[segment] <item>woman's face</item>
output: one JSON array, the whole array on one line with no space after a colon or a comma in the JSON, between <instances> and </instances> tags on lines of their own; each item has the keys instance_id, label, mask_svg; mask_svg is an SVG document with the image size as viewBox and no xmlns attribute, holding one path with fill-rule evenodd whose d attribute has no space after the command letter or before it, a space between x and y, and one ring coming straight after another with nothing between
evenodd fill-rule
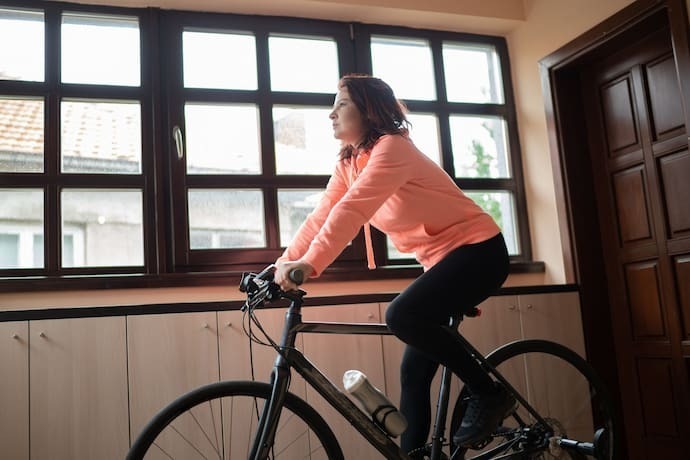
<instances>
[{"instance_id":1,"label":"woman's face","mask_svg":"<svg viewBox=\"0 0 690 460\"><path fill-rule=\"evenodd\" d=\"M362 115L354 103L350 98L347 88L343 86L339 89L335 99L333 109L329 116L332 121L332 125L334 133L334 137L347 144L355 146L359 144L364 137L366 131Z\"/></svg>"}]
</instances>

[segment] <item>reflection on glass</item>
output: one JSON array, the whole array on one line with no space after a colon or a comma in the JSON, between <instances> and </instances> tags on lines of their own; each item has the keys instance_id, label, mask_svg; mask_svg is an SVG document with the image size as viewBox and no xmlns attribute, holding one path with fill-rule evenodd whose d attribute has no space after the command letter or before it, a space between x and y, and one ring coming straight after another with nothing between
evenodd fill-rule
<instances>
[{"instance_id":1,"label":"reflection on glass","mask_svg":"<svg viewBox=\"0 0 690 460\"><path fill-rule=\"evenodd\" d=\"M317 174L327 175L332 173L340 147L340 142L334 138L331 120L329 118L330 109L310 107L294 107L276 106L273 110L273 120L275 143L276 169L278 174L302 174L306 175Z\"/></svg>"},{"instance_id":2,"label":"reflection on glass","mask_svg":"<svg viewBox=\"0 0 690 460\"><path fill-rule=\"evenodd\" d=\"M91 102L62 100L61 105L61 171L70 173L141 174L142 153L141 140L141 111L139 102Z\"/></svg>"},{"instance_id":3,"label":"reflection on glass","mask_svg":"<svg viewBox=\"0 0 690 460\"><path fill-rule=\"evenodd\" d=\"M408 113L407 117L411 124L410 129L410 137L414 143L422 152L433 160L436 164L441 165L441 152L439 138L438 118L435 114Z\"/></svg>"},{"instance_id":4,"label":"reflection on glass","mask_svg":"<svg viewBox=\"0 0 690 460\"><path fill-rule=\"evenodd\" d=\"M61 203L62 267L142 266L144 262L143 221L143 195L141 190L133 189L63 189L60 198Z\"/></svg>"},{"instance_id":5,"label":"reflection on glass","mask_svg":"<svg viewBox=\"0 0 690 460\"><path fill-rule=\"evenodd\" d=\"M338 55L336 42L332 39L323 39L312 37L308 38L269 36L269 49L271 90L276 91L287 91L317 93L335 93L339 75Z\"/></svg>"},{"instance_id":6,"label":"reflection on glass","mask_svg":"<svg viewBox=\"0 0 690 460\"><path fill-rule=\"evenodd\" d=\"M187 103L185 107L185 125L187 174L261 174L258 107L253 105L195 104Z\"/></svg>"},{"instance_id":7,"label":"reflection on glass","mask_svg":"<svg viewBox=\"0 0 690 460\"><path fill-rule=\"evenodd\" d=\"M0 98L0 172L43 172L44 156L44 101L40 99Z\"/></svg>"},{"instance_id":8,"label":"reflection on glass","mask_svg":"<svg viewBox=\"0 0 690 460\"><path fill-rule=\"evenodd\" d=\"M297 231L308 215L315 208L322 196L324 191L317 189L293 189L289 190L278 190L279 221L280 235L280 245L283 247L289 246Z\"/></svg>"},{"instance_id":9,"label":"reflection on glass","mask_svg":"<svg viewBox=\"0 0 690 460\"><path fill-rule=\"evenodd\" d=\"M0 9L0 80L44 81L44 50L45 46L44 29L44 13L40 11L5 9Z\"/></svg>"},{"instance_id":10,"label":"reflection on glass","mask_svg":"<svg viewBox=\"0 0 690 460\"><path fill-rule=\"evenodd\" d=\"M509 254L514 255L519 253L518 237L516 225L517 221L515 216L514 201L512 194L508 192L498 191L465 191L466 195L474 201L489 214L490 214L501 229L505 239Z\"/></svg>"},{"instance_id":11,"label":"reflection on glass","mask_svg":"<svg viewBox=\"0 0 690 460\"><path fill-rule=\"evenodd\" d=\"M18 189L0 189L0 269L21 268L43 268L43 245L42 241L44 232L44 195L42 189ZM34 238L40 238L40 245L34 244Z\"/></svg>"},{"instance_id":12,"label":"reflection on glass","mask_svg":"<svg viewBox=\"0 0 690 460\"><path fill-rule=\"evenodd\" d=\"M444 43L442 49L447 96L448 101L453 102L482 103L492 103L503 104L504 100L500 65L498 54L492 45L472 44Z\"/></svg>"},{"instance_id":13,"label":"reflection on glass","mask_svg":"<svg viewBox=\"0 0 690 460\"><path fill-rule=\"evenodd\" d=\"M256 45L254 36L241 34L189 31L184 31L182 36L183 40L183 64L184 86L190 88L204 88L250 90L257 90L257 82Z\"/></svg>"},{"instance_id":14,"label":"reflection on glass","mask_svg":"<svg viewBox=\"0 0 690 460\"><path fill-rule=\"evenodd\" d=\"M509 166L506 130L506 124L502 118L495 117L450 116L451 139L456 177L504 178L510 177L511 173Z\"/></svg>"},{"instance_id":15,"label":"reflection on glass","mask_svg":"<svg viewBox=\"0 0 690 460\"><path fill-rule=\"evenodd\" d=\"M190 249L230 249L266 247L264 220L263 194L261 190L211 189L190 189L188 193L189 225L189 233Z\"/></svg>"},{"instance_id":16,"label":"reflection on glass","mask_svg":"<svg viewBox=\"0 0 690 460\"><path fill-rule=\"evenodd\" d=\"M65 13L62 18L61 37L61 74L62 82L66 83L140 86L140 36L138 19L130 17L108 16L97 16L74 13Z\"/></svg>"},{"instance_id":17,"label":"reflection on glass","mask_svg":"<svg viewBox=\"0 0 690 460\"><path fill-rule=\"evenodd\" d=\"M401 99L436 100L436 87L434 77L434 69L431 50L428 41L419 39L408 39L372 36L371 41L371 55L373 71L373 75L382 79L391 86L397 98Z\"/></svg>"}]
</instances>

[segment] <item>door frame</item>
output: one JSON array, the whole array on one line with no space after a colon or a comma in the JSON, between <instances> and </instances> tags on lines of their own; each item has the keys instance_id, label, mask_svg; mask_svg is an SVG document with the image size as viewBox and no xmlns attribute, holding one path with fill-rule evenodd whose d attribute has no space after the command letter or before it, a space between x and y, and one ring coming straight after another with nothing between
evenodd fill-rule
<instances>
[{"instance_id":1,"label":"door frame","mask_svg":"<svg viewBox=\"0 0 690 460\"><path fill-rule=\"evenodd\" d=\"M643 27L646 20L655 15L665 14L669 26L683 105L685 124L690 133L690 59L688 15L685 0L638 0L539 61L547 125L547 131L555 189L557 211L567 283L576 283L579 287L585 343L588 358L610 388L617 389L619 384L607 280L595 198L595 190L585 124L586 115L580 95L579 69L593 58L625 44L626 35ZM628 437L628 449L636 449L635 440ZM613 391L620 409L622 402L619 391Z\"/></svg>"}]
</instances>

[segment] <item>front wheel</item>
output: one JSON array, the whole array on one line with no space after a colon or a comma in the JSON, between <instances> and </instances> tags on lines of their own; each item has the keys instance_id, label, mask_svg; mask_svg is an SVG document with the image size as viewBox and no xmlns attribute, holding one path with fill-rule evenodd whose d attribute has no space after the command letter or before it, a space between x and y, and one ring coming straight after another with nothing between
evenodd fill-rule
<instances>
[{"instance_id":1,"label":"front wheel","mask_svg":"<svg viewBox=\"0 0 690 460\"><path fill-rule=\"evenodd\" d=\"M127 460L154 459L247 459L255 435L258 419L264 406L270 399L272 386L266 383L245 381L230 381L210 384L192 391L180 397L157 414L147 425L133 444L127 456ZM343 460L343 454L333 433L321 416L303 400L288 392L282 409L273 447L268 459L316 459Z\"/></svg>"},{"instance_id":2,"label":"front wheel","mask_svg":"<svg viewBox=\"0 0 690 460\"><path fill-rule=\"evenodd\" d=\"M486 359L530 404L547 423L548 427L540 426L521 403L514 416L509 416L491 438L470 448L459 448L452 458L456 460L473 458L483 452L503 446L509 448L496 456L511 454L512 458L529 459L565 459L582 460L593 457L599 460L613 460L617 454L618 426L611 398L603 383L589 364L580 356L571 350L557 343L541 340L520 340L503 346L488 355ZM464 400L467 390L463 390L455 406L451 422L451 428L455 433L464 413ZM569 441L592 444L592 453L586 453L581 449L563 447L567 442L559 443L562 438Z\"/></svg>"}]
</instances>

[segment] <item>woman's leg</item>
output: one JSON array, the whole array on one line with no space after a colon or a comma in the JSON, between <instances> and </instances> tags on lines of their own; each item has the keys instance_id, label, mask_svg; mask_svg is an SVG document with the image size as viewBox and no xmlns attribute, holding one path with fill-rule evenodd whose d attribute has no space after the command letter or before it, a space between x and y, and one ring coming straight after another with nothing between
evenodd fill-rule
<instances>
[{"instance_id":1,"label":"woman's leg","mask_svg":"<svg viewBox=\"0 0 690 460\"><path fill-rule=\"evenodd\" d=\"M481 243L463 246L454 250L441 261L418 278L393 301L386 311L386 323L396 336L432 361L445 365L458 375L473 392L481 392L492 385L491 379L445 326L450 316L476 306L498 289L507 277L509 259L503 238L500 234L496 237ZM407 394L407 389L402 387L401 399L410 399L424 395ZM425 426L410 428L415 431L429 431L428 421L424 420ZM416 421L400 407L410 424L416 425Z\"/></svg>"},{"instance_id":2,"label":"woman's leg","mask_svg":"<svg viewBox=\"0 0 690 460\"><path fill-rule=\"evenodd\" d=\"M401 436L401 448L407 452L424 445L428 437L431 420L431 410L430 391L431 383L438 368L438 363L430 359L427 355L412 347L406 346L400 369L401 392L400 409L408 421L408 427Z\"/></svg>"}]
</instances>

